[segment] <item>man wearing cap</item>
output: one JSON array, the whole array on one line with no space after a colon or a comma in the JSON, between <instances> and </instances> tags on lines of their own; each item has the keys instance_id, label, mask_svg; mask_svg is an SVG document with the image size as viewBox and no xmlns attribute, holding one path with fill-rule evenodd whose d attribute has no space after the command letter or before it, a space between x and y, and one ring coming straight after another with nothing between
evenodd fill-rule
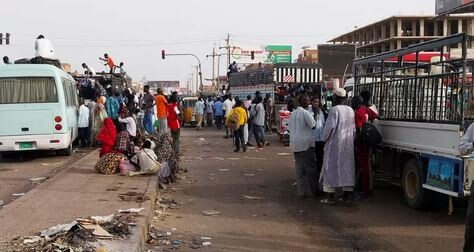
<instances>
[{"instance_id":1,"label":"man wearing cap","mask_svg":"<svg viewBox=\"0 0 474 252\"><path fill-rule=\"evenodd\" d=\"M346 91L341 88L335 88L334 93L333 106L329 113L323 132L322 139L325 143L323 165L320 179L323 185L323 190L328 196L320 202L324 204L335 204L334 194L337 188L342 188L343 192L343 200L347 199L348 193L352 192L355 184L355 171L354 148L355 122L355 115L352 108L344 104L346 97Z\"/></svg>"}]
</instances>

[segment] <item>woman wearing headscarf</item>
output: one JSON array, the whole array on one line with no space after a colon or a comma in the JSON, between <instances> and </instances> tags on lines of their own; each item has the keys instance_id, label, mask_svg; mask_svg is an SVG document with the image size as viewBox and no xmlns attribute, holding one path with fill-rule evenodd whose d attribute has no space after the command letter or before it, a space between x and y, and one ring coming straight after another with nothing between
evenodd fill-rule
<instances>
[{"instance_id":1,"label":"woman wearing headscarf","mask_svg":"<svg viewBox=\"0 0 474 252\"><path fill-rule=\"evenodd\" d=\"M100 130L100 131L97 136L97 140L101 142L102 146L101 147L100 153L100 157L110 152L113 152L114 147L116 143L116 137L117 133L116 130L115 125L112 119L109 117L104 120L104 124Z\"/></svg>"},{"instance_id":2,"label":"woman wearing headscarf","mask_svg":"<svg viewBox=\"0 0 474 252\"><path fill-rule=\"evenodd\" d=\"M91 137L92 141L91 142L93 146L97 144L96 136L103 125L104 120L107 118L107 114L104 105L100 103L97 100L97 102L91 111Z\"/></svg>"}]
</instances>

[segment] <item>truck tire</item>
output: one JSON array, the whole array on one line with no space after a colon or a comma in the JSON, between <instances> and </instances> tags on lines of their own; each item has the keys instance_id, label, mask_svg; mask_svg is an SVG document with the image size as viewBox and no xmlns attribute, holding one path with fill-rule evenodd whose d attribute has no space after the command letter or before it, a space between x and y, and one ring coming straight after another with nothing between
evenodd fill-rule
<instances>
[{"instance_id":1,"label":"truck tire","mask_svg":"<svg viewBox=\"0 0 474 252\"><path fill-rule=\"evenodd\" d=\"M432 191L424 189L422 186L426 179L426 172L424 171L422 161L416 158L412 158L405 165L403 170L402 181L402 188L405 200L408 206L414 209L421 210L426 209L430 207L433 195Z\"/></svg>"}]
</instances>

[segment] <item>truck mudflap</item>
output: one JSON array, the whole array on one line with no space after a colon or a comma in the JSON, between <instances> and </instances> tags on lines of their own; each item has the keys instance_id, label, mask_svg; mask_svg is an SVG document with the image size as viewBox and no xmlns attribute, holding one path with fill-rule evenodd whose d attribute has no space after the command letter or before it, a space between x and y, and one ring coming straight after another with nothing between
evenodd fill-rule
<instances>
[{"instance_id":1,"label":"truck mudflap","mask_svg":"<svg viewBox=\"0 0 474 252\"><path fill-rule=\"evenodd\" d=\"M466 196L466 191L470 190L470 183L467 182L474 180L474 173L472 177L469 181L465 180L467 171L468 174L469 168L469 164L473 167L470 169L474 171L474 159L470 162L466 162L466 159L450 158L431 155L422 155L422 157L426 159L428 165L426 175L426 182L421 186L425 189L454 197L459 197Z\"/></svg>"}]
</instances>

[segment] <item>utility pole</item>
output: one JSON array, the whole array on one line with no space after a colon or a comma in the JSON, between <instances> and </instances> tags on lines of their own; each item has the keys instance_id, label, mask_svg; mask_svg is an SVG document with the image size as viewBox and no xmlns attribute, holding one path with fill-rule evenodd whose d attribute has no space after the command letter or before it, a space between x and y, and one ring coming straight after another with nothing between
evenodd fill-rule
<instances>
[{"instance_id":1,"label":"utility pole","mask_svg":"<svg viewBox=\"0 0 474 252\"><path fill-rule=\"evenodd\" d=\"M226 40L227 44L226 48L227 47L228 60L228 64L227 64L229 67L230 63L230 59L231 55L230 48L230 35L231 34L227 33L227 38Z\"/></svg>"},{"instance_id":2,"label":"utility pole","mask_svg":"<svg viewBox=\"0 0 474 252\"><path fill-rule=\"evenodd\" d=\"M214 87L216 83L215 70L215 57L220 55L218 54L216 54L215 46L214 44L213 53L210 55L206 55L206 59L207 57L211 57L213 58L212 69L212 86ZM219 72L219 69L218 70ZM218 79L218 76L217 77Z\"/></svg>"},{"instance_id":3,"label":"utility pole","mask_svg":"<svg viewBox=\"0 0 474 252\"><path fill-rule=\"evenodd\" d=\"M212 86L214 89L215 85L215 58L216 54L215 50L215 46L214 44L213 50L213 54L212 58L213 56L212 71Z\"/></svg>"},{"instance_id":4,"label":"utility pole","mask_svg":"<svg viewBox=\"0 0 474 252\"><path fill-rule=\"evenodd\" d=\"M194 66L196 69L196 94L199 90L202 92L203 90L203 86L202 88L201 86L202 89L200 90L199 87L199 79L200 75L202 79L202 76L200 74L200 65L196 66ZM200 85L202 86L202 84Z\"/></svg>"}]
</instances>

